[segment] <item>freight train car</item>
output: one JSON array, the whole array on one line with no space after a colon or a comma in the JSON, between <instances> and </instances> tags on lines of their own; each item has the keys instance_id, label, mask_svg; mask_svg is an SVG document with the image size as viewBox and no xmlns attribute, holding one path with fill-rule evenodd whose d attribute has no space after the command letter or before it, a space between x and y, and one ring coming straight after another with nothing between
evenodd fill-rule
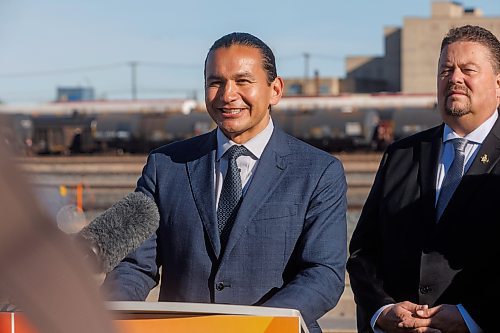
<instances>
[{"instance_id":1,"label":"freight train car","mask_svg":"<svg viewBox=\"0 0 500 333\"><path fill-rule=\"evenodd\" d=\"M170 100L106 101L60 102L33 105L16 105L0 104L0 132L13 133L13 123L21 119L29 120L30 138L23 141L19 130L14 131L17 137L16 141L21 147L17 151L26 151L33 154L75 154L103 152L107 153L136 152L143 153L160 143L164 143L169 141L158 139L169 136L164 134L156 135L164 130L161 126L170 115L189 114L197 107L197 102L190 99L174 99Z\"/></svg>"},{"instance_id":2,"label":"freight train car","mask_svg":"<svg viewBox=\"0 0 500 333\"><path fill-rule=\"evenodd\" d=\"M98 114L94 122L95 126L94 139L100 151L106 152L129 153L146 153L159 146L175 141L184 139L207 132L216 126L206 112L193 111L189 114L185 114L181 112L164 114L165 113L128 113Z\"/></svg>"},{"instance_id":3,"label":"freight train car","mask_svg":"<svg viewBox=\"0 0 500 333\"><path fill-rule=\"evenodd\" d=\"M33 124L30 116L25 114L12 114L0 113L0 137L7 149L14 153L25 155L29 154L32 143L33 133Z\"/></svg>"},{"instance_id":4,"label":"freight train car","mask_svg":"<svg viewBox=\"0 0 500 333\"><path fill-rule=\"evenodd\" d=\"M27 107L0 105L0 114L9 119L22 117L31 124L30 130L32 134L31 151L38 154L119 153L146 153L159 146L170 142L187 138L207 132L215 127L201 102L186 100L161 100L52 103L36 106ZM435 109L435 95L376 94L327 97L285 97L271 112L276 124L292 135L322 149L329 151L368 149L384 149L392 140L401 138L440 123L439 114Z\"/></svg>"},{"instance_id":5,"label":"freight train car","mask_svg":"<svg viewBox=\"0 0 500 333\"><path fill-rule=\"evenodd\" d=\"M380 119L380 113L374 109L352 109L348 110L338 109L323 109L316 108L304 111L296 110L281 110L273 113L273 118L279 126L287 132L300 139L324 150L329 151L336 151L362 149L369 149L375 128Z\"/></svg>"}]
</instances>

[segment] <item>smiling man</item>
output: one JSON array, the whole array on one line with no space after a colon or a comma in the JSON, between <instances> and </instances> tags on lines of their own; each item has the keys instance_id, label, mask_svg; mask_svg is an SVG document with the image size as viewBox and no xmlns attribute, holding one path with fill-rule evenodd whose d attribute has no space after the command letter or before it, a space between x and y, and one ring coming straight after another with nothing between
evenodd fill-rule
<instances>
[{"instance_id":1,"label":"smiling man","mask_svg":"<svg viewBox=\"0 0 500 333\"><path fill-rule=\"evenodd\" d=\"M500 42L490 31L477 26L465 26L451 29L442 42L437 73L438 109L445 123L395 143L387 149L350 244L350 256L347 267L357 306L358 332L398 332L463 333L498 332L498 323L496 303L500 296L495 261L500 255L498 240L500 233L499 215L500 179L500 124L497 117L500 97Z\"/></svg>"},{"instance_id":2,"label":"smiling man","mask_svg":"<svg viewBox=\"0 0 500 333\"><path fill-rule=\"evenodd\" d=\"M270 106L275 105L279 102L283 88L283 80L274 74L270 77L263 67L263 59L260 49L243 45L236 45L229 47L221 47L213 50L207 57L205 70L206 90L206 104L208 112L225 136L234 142L240 144L247 142L265 129L270 121Z\"/></svg>"},{"instance_id":3,"label":"smiling man","mask_svg":"<svg viewBox=\"0 0 500 333\"><path fill-rule=\"evenodd\" d=\"M346 181L341 163L335 158L288 135L274 125L271 116L271 107L279 102L283 92L283 81L277 74L274 56L269 47L259 39L247 33L232 33L217 40L208 52L205 63L205 101L208 112L217 125L217 129L209 133L159 148L151 153L136 188L156 200L162 221L156 235L127 257L107 278L105 284L111 291L113 300L144 300L161 276L160 301L222 303L292 308L300 310L311 332L322 332L315 321L336 305L343 291L346 256Z\"/></svg>"}]
</instances>

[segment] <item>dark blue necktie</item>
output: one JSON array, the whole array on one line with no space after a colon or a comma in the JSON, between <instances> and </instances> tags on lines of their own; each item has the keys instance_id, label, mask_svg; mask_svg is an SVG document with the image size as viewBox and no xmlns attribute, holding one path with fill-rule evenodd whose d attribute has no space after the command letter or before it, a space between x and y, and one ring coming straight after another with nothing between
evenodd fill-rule
<instances>
[{"instance_id":1,"label":"dark blue necktie","mask_svg":"<svg viewBox=\"0 0 500 333\"><path fill-rule=\"evenodd\" d=\"M449 169L444 178L441 188L440 193L436 207L437 215L437 220L438 222L443 213L445 209L455 190L460 182L464 172L465 152L465 147L467 143L467 140L462 138L457 138L452 140L453 145L455 150L455 156L453 161Z\"/></svg>"},{"instance_id":2,"label":"dark blue necktie","mask_svg":"<svg viewBox=\"0 0 500 333\"><path fill-rule=\"evenodd\" d=\"M218 227L222 248L224 246L238 211L238 209L242 195L242 186L240 172L236 162L237 158L244 155L249 155L249 151L243 146L234 145L228 149L224 155L228 158L228 167L226 175L224 179L219 201L217 212Z\"/></svg>"}]
</instances>

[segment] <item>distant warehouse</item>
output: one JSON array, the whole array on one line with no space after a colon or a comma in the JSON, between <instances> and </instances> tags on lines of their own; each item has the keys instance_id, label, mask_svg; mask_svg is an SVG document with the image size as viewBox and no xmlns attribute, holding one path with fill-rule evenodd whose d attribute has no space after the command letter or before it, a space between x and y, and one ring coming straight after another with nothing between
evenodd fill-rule
<instances>
[{"instance_id":1,"label":"distant warehouse","mask_svg":"<svg viewBox=\"0 0 500 333\"><path fill-rule=\"evenodd\" d=\"M285 78L285 96L319 96L352 93L401 92L408 94L436 94L436 75L440 44L443 37L451 28L464 25L478 25L484 27L500 38L500 17L485 17L480 9L464 8L460 3L447 1L431 1L431 17L405 17L403 27L384 27L384 52L383 56L366 55L348 56L345 61L346 78L321 77L316 70L313 78Z\"/></svg>"}]
</instances>

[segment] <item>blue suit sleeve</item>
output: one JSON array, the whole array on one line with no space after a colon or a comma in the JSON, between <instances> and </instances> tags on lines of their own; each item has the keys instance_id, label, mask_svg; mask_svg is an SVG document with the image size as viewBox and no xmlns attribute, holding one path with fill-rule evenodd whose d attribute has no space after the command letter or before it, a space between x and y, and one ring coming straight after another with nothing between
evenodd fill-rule
<instances>
[{"instance_id":1,"label":"blue suit sleeve","mask_svg":"<svg viewBox=\"0 0 500 333\"><path fill-rule=\"evenodd\" d=\"M310 327L314 322L337 304L344 289L345 283L345 265L347 257L347 236L346 217L347 201L346 196L347 186L342 165L337 159L330 163L321 176L310 200L304 223L304 228L295 249L294 264L299 266L298 274L288 283L262 305L267 306L294 308L300 311L306 323Z\"/></svg>"}]
</instances>

